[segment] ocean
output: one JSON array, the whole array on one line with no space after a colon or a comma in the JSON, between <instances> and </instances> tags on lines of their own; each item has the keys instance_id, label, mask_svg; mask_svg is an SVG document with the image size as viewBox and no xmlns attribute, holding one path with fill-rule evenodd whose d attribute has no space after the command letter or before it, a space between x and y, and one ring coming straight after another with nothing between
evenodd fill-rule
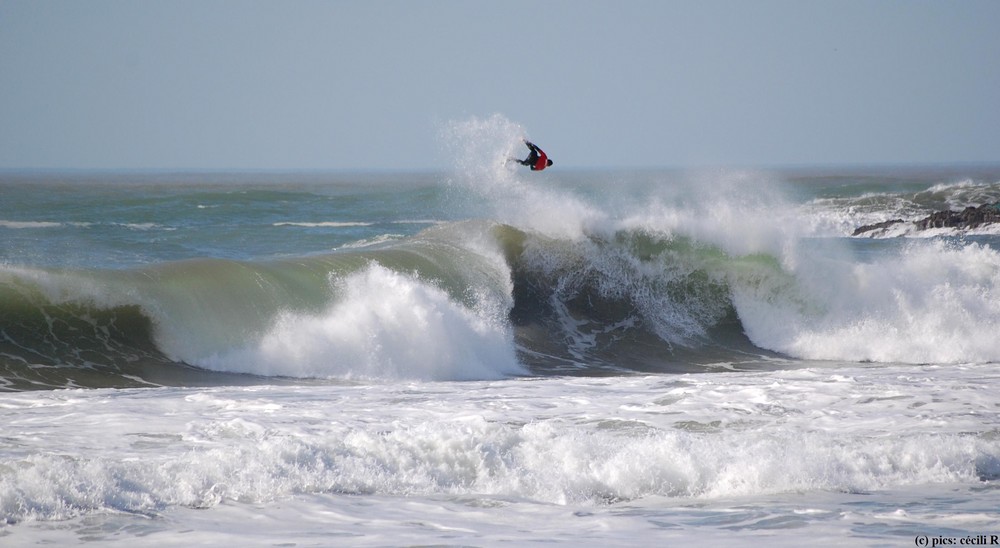
<instances>
[{"instance_id":1,"label":"ocean","mask_svg":"<svg viewBox=\"0 0 1000 548\"><path fill-rule=\"evenodd\" d=\"M446 140L456 165L442 172L3 172L0 185L0 545L235 546L565 545L620 546L663 544L914 546L998 544L1000 511L1000 226L919 231L908 223L854 237L857 226L1000 201L1000 167L966 166L737 170L573 170L556 166L539 174L503 160L525 153L519 128L496 118L453 125Z\"/></svg>"}]
</instances>

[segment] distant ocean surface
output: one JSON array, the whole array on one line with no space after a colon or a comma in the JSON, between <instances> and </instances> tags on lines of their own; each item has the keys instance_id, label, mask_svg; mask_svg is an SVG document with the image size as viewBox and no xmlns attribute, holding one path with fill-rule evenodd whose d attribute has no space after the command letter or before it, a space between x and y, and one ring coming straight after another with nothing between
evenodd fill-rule
<instances>
[{"instance_id":1,"label":"distant ocean surface","mask_svg":"<svg viewBox=\"0 0 1000 548\"><path fill-rule=\"evenodd\" d=\"M618 546L663 544L912 546L928 539L1000 535L1000 227L919 232L903 224L870 238L851 236L857 226L1000 201L1000 167L874 168L792 170L578 171L554 168L538 174L503 159L525 153L514 127L495 120L453 127L454 169L439 173L315 173L5 172L0 182L0 545L243 546L335 546L552 544Z\"/></svg>"}]
</instances>

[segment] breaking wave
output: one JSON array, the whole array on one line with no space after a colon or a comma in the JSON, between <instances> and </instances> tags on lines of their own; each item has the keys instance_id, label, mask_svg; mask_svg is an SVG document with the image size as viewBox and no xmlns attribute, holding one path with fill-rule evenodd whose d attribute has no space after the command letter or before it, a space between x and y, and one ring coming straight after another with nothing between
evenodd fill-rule
<instances>
[{"instance_id":1,"label":"breaking wave","mask_svg":"<svg viewBox=\"0 0 1000 548\"><path fill-rule=\"evenodd\" d=\"M500 116L452 124L442 130L454 151L457 167L446 182L452 200L475 214L465 221L435 221L416 235L373 237L322 254L267 260L208 259L168 262L123 270L0 267L0 362L7 387L212 383L215 375L280 378L444 380L492 379L521 375L578 374L630 371L674 372L745 366L792 359L948 364L1000 360L1000 253L989 243L949 239L910 240L900 244L845 238L823 232L844 223L866 199L884 213L896 213L888 194L858 198L833 196L796 206L782 181L766 173L742 171L615 176L528 174L505 162L521 146L524 130ZM962 182L913 194L920 206L993 196L994 186Z\"/></svg>"}]
</instances>

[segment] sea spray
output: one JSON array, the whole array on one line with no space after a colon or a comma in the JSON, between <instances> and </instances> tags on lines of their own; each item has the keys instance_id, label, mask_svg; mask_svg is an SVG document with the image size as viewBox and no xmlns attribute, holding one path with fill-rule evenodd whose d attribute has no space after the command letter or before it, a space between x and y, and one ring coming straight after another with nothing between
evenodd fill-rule
<instances>
[{"instance_id":1,"label":"sea spray","mask_svg":"<svg viewBox=\"0 0 1000 548\"><path fill-rule=\"evenodd\" d=\"M665 237L683 236L706 246L714 246L735 257L764 253L788 262L794 262L797 245L803 231L801 220L787 196L787 185L780 177L766 172L747 170L710 170L685 173L683 177L664 179L662 183L646 189L630 203L623 204L616 216L615 228L661 235Z\"/></svg>"},{"instance_id":2,"label":"sea spray","mask_svg":"<svg viewBox=\"0 0 1000 548\"><path fill-rule=\"evenodd\" d=\"M462 120L452 120L440 128L440 137L452 159L456 177L480 182L484 184L499 184L514 180L513 169L506 169L509 159L515 157L525 132L522 126L497 113L486 118L472 117Z\"/></svg>"},{"instance_id":3,"label":"sea spray","mask_svg":"<svg viewBox=\"0 0 1000 548\"><path fill-rule=\"evenodd\" d=\"M526 135L523 127L498 114L486 118L473 118L448 124L442 131L442 137L451 149L454 160L452 184L466 201L486 202L481 207L486 215L497 221L563 238L577 238L601 225L607 218L606 214L572 192L550 187L544 174L528 171L509 159L528 154L522 142Z\"/></svg>"}]
</instances>

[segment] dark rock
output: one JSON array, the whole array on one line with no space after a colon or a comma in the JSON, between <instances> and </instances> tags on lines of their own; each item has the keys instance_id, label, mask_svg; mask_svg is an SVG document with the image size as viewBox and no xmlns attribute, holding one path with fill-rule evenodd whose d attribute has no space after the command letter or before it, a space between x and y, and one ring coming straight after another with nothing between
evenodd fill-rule
<instances>
[{"instance_id":1,"label":"dark rock","mask_svg":"<svg viewBox=\"0 0 1000 548\"><path fill-rule=\"evenodd\" d=\"M960 212L948 211L939 211L915 223L918 230L923 230L931 228L944 228L973 229L1000 221L1000 202L989 204L985 204L978 207L968 207Z\"/></svg>"},{"instance_id":2,"label":"dark rock","mask_svg":"<svg viewBox=\"0 0 1000 548\"><path fill-rule=\"evenodd\" d=\"M892 225L905 222L901 219L894 219L878 223L867 225L862 226L858 228L853 232L853 236L857 236L866 232L870 232L876 230L882 230L887 228Z\"/></svg>"},{"instance_id":3,"label":"dark rock","mask_svg":"<svg viewBox=\"0 0 1000 548\"><path fill-rule=\"evenodd\" d=\"M970 206L961 211L938 211L925 218L912 223L916 230L925 230L935 228L951 228L963 230L977 228L995 223L1000 223L1000 202L981 205L977 207ZM905 222L901 219L895 219L884 222L862 226L855 230L852 235L856 236L878 230L883 230L892 225Z\"/></svg>"}]
</instances>

